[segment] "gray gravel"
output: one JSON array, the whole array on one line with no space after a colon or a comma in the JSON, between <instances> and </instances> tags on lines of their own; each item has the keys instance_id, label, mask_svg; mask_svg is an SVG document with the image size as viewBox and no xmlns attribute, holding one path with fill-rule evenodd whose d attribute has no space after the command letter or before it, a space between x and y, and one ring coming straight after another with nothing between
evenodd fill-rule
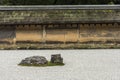
<instances>
[{"instance_id":1,"label":"gray gravel","mask_svg":"<svg viewBox=\"0 0 120 80\"><path fill-rule=\"evenodd\" d=\"M27 50L9 51L0 51L0 80L120 80L120 50L118 49L111 50L107 49L105 50L31 50L25 51ZM33 56L37 56L37 55L41 56L45 56L49 61L50 59L50 55L53 54L57 54L55 53L60 53L63 58L64 58L65 66L45 67L22 67L17 65L20 61L26 57Z\"/></svg>"}]
</instances>

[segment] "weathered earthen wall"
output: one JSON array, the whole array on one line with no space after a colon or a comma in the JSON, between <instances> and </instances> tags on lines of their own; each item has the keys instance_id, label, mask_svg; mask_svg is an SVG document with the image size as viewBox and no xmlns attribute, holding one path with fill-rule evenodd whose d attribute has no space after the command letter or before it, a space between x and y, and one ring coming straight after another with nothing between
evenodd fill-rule
<instances>
[{"instance_id":1,"label":"weathered earthen wall","mask_svg":"<svg viewBox=\"0 0 120 80\"><path fill-rule=\"evenodd\" d=\"M89 24L91 25L85 24L87 25L80 25L80 36L79 41L82 42L97 42L95 41L100 42L104 42L102 43L109 42L116 42L117 40L117 43L120 39L120 26L117 24L111 25L113 24L97 24L93 25L95 24Z\"/></svg>"},{"instance_id":2,"label":"weathered earthen wall","mask_svg":"<svg viewBox=\"0 0 120 80\"><path fill-rule=\"evenodd\" d=\"M97 9L99 10L93 9L90 10L86 9L87 10L79 9L55 9L47 10L42 9L38 10L1 10L0 13L0 42L7 42L16 44L14 43L18 42L28 42L47 43L81 43L100 42L104 43L111 42L119 42L120 40L120 10L118 9L110 9L112 10L106 9Z\"/></svg>"},{"instance_id":3,"label":"weathered earthen wall","mask_svg":"<svg viewBox=\"0 0 120 80\"><path fill-rule=\"evenodd\" d=\"M0 26L0 44L5 43L13 43L13 39L16 37L15 26Z\"/></svg>"},{"instance_id":4,"label":"weathered earthen wall","mask_svg":"<svg viewBox=\"0 0 120 80\"><path fill-rule=\"evenodd\" d=\"M77 26L73 27L70 25L56 25L52 27L48 26L47 30L46 31L47 35L46 33L46 41L49 42L60 42L64 43L69 42L77 42L77 34L78 36L77 31ZM52 26L52 25L51 24L51 26ZM73 24L73 26L74 26L74 25ZM56 27L56 28L55 29L55 27Z\"/></svg>"},{"instance_id":5,"label":"weathered earthen wall","mask_svg":"<svg viewBox=\"0 0 120 80\"><path fill-rule=\"evenodd\" d=\"M16 40L19 41L28 42L26 41L30 42L34 42L49 43L73 43L80 42L78 43L88 42L86 43L95 42L99 42L106 43L110 42L108 43L119 42L120 40L120 26L116 23L114 24L75 24L59 25L32 25L28 26L30 25L25 25L24 27L22 26L18 26L16 29Z\"/></svg>"},{"instance_id":6,"label":"weathered earthen wall","mask_svg":"<svg viewBox=\"0 0 120 80\"><path fill-rule=\"evenodd\" d=\"M120 25L116 23L112 24L68 24L50 25L24 25L8 26L0 26L0 42L6 42L10 43L19 42L30 42L47 43L91 43L95 42L100 43L98 42L106 43L110 42L108 43L120 42Z\"/></svg>"},{"instance_id":7,"label":"weathered earthen wall","mask_svg":"<svg viewBox=\"0 0 120 80\"><path fill-rule=\"evenodd\" d=\"M39 25L34 26L36 25L32 25L28 26L30 25L26 25L22 26L24 25L20 25L16 27L16 41L21 42L19 41L28 42L42 42L42 27Z\"/></svg>"}]
</instances>

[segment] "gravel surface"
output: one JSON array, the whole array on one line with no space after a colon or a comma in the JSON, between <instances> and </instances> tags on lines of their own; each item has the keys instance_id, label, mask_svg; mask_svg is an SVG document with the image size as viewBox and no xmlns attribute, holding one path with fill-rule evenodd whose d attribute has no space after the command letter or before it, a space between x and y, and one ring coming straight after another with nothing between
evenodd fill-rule
<instances>
[{"instance_id":1,"label":"gravel surface","mask_svg":"<svg viewBox=\"0 0 120 80\"><path fill-rule=\"evenodd\" d=\"M104 49L99 50L95 49L97 50L16 50L6 50L0 51L0 80L120 80L120 50L118 49L113 49L109 50L109 49L104 50ZM22 67L17 65L20 61L26 57L33 56L37 56L37 55L41 56L45 56L49 61L50 59L51 54L58 54L56 53L60 53L64 60L65 66L44 67Z\"/></svg>"}]
</instances>

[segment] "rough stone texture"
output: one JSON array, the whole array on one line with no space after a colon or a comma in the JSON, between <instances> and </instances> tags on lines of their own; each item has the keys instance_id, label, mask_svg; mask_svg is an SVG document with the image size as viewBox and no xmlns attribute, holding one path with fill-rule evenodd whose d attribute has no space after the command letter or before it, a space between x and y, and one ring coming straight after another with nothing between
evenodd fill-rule
<instances>
[{"instance_id":1,"label":"rough stone texture","mask_svg":"<svg viewBox=\"0 0 120 80\"><path fill-rule=\"evenodd\" d=\"M60 54L53 54L55 55L51 55L51 63L63 63L63 59Z\"/></svg>"},{"instance_id":2,"label":"rough stone texture","mask_svg":"<svg viewBox=\"0 0 120 80\"><path fill-rule=\"evenodd\" d=\"M47 10L31 11L0 11L0 24L25 24L23 23L32 24L48 23L52 23L59 22L57 23L70 22L89 22L93 21L95 22L99 21L106 22L120 22L119 19L120 21L120 10L81 10L77 9L79 10Z\"/></svg>"},{"instance_id":3,"label":"rough stone texture","mask_svg":"<svg viewBox=\"0 0 120 80\"><path fill-rule=\"evenodd\" d=\"M47 61L45 57L41 56L31 56L33 57L28 57L21 61L20 64L21 65L42 65L47 64L48 61Z\"/></svg>"}]
</instances>

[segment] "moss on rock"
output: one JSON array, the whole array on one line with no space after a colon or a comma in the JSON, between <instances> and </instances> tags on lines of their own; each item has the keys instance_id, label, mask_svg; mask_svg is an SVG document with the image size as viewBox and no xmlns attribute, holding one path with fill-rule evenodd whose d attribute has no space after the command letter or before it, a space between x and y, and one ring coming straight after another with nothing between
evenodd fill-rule
<instances>
[{"instance_id":1,"label":"moss on rock","mask_svg":"<svg viewBox=\"0 0 120 80\"><path fill-rule=\"evenodd\" d=\"M39 65L41 64L17 64L20 66L30 66L37 67L41 67L54 66L64 66L66 64L62 63L51 63L49 60L47 64Z\"/></svg>"}]
</instances>

